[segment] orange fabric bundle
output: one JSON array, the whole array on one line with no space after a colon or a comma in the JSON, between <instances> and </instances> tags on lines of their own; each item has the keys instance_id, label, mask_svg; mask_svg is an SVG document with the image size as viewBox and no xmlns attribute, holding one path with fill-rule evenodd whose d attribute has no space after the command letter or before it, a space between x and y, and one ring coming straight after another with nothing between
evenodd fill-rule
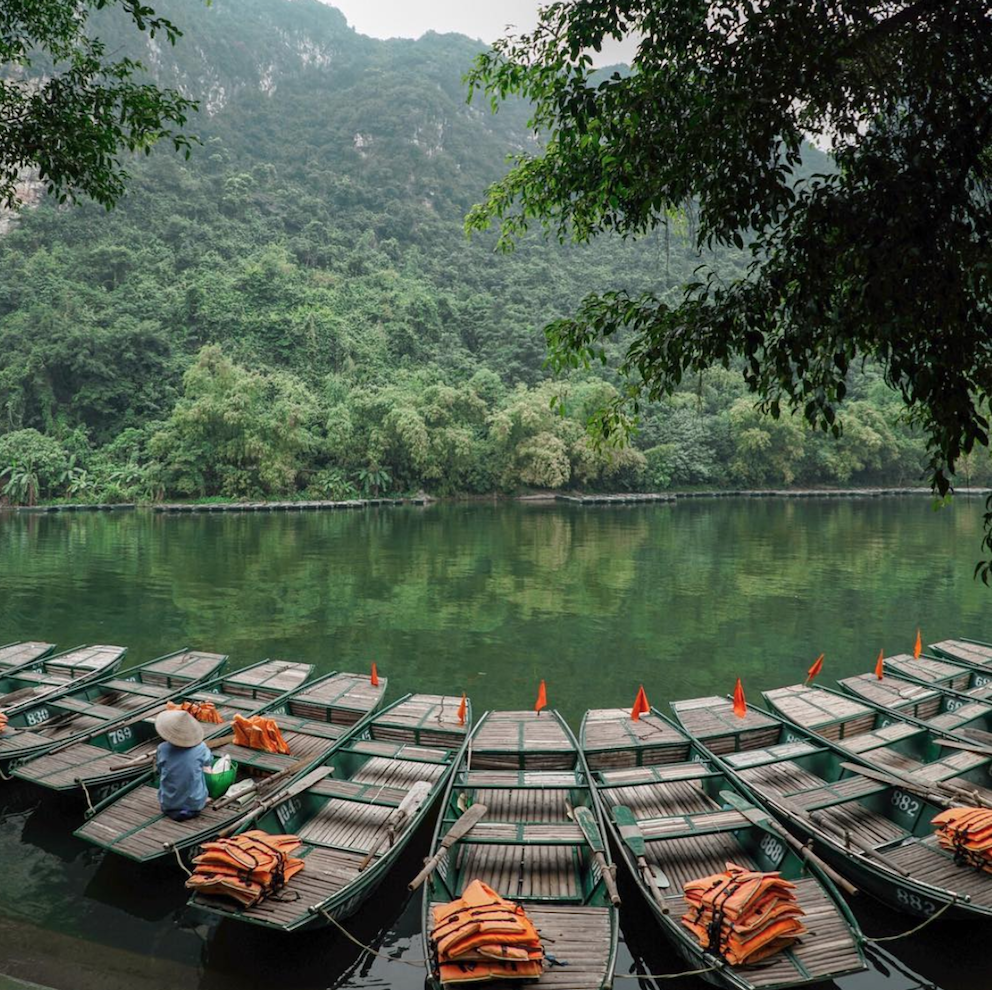
<instances>
[{"instance_id":1,"label":"orange fabric bundle","mask_svg":"<svg viewBox=\"0 0 992 990\"><path fill-rule=\"evenodd\" d=\"M932 820L940 846L954 854L956 863L992 873L992 810L966 807L949 809L939 814Z\"/></svg>"},{"instance_id":2,"label":"orange fabric bundle","mask_svg":"<svg viewBox=\"0 0 992 990\"><path fill-rule=\"evenodd\" d=\"M468 885L460 898L448 904L434 906L431 943L437 959L439 980L444 984L449 984L511 979L532 980L539 978L543 972L544 953L537 930L521 906L505 899L478 879Z\"/></svg>"},{"instance_id":3,"label":"orange fabric bundle","mask_svg":"<svg viewBox=\"0 0 992 990\"><path fill-rule=\"evenodd\" d=\"M732 863L726 863L726 872L687 882L684 886L684 896L690 907L681 920L706 951L722 956L730 964L736 966L756 963L794 944L806 930L800 920L804 914L795 897L793 884L781 878L780 874L749 870Z\"/></svg>"},{"instance_id":4,"label":"orange fabric bundle","mask_svg":"<svg viewBox=\"0 0 992 990\"><path fill-rule=\"evenodd\" d=\"M290 751L275 720L261 715L256 715L249 718L236 714L233 721L235 745L275 753L289 755Z\"/></svg>"},{"instance_id":5,"label":"orange fabric bundle","mask_svg":"<svg viewBox=\"0 0 992 990\"><path fill-rule=\"evenodd\" d=\"M281 888L304 867L304 860L289 857L301 844L299 838L293 835L271 835L261 830L253 830L228 839L218 839L201 845L202 852L194 858L195 870L186 882L186 887L206 895L226 897L236 900L245 907L251 907Z\"/></svg>"},{"instance_id":6,"label":"orange fabric bundle","mask_svg":"<svg viewBox=\"0 0 992 990\"><path fill-rule=\"evenodd\" d=\"M167 710L185 710L196 720L204 723L223 724L223 719L212 702L196 702L188 700L178 704L167 702Z\"/></svg>"}]
</instances>

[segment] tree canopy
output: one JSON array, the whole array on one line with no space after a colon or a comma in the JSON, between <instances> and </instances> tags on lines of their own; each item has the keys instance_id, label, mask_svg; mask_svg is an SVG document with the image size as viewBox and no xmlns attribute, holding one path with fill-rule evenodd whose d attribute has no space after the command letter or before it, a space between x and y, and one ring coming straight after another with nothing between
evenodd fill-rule
<instances>
[{"instance_id":1,"label":"tree canopy","mask_svg":"<svg viewBox=\"0 0 992 990\"><path fill-rule=\"evenodd\" d=\"M48 192L63 201L83 193L109 208L123 195L127 175L123 161L128 153L147 150L163 137L188 154L191 139L181 131L196 103L174 90L160 88L150 81L136 81L142 65L133 58L109 55L103 42L88 32L88 17L94 9L117 8L151 40L160 34L173 44L181 33L174 24L137 0L6 0L0 6L0 168L0 205L11 209L19 205L19 183L35 169Z\"/></svg>"},{"instance_id":2,"label":"tree canopy","mask_svg":"<svg viewBox=\"0 0 992 990\"><path fill-rule=\"evenodd\" d=\"M609 338L623 342L619 368L625 385L598 423L605 435L626 430L643 402L674 393L684 378L715 365L741 368L747 387L774 418L791 408L823 431L841 433L838 406L849 390L851 367L870 358L904 399L927 440L930 473L936 492L946 495L960 459L989 441L988 404L992 383L992 314L989 310L992 152L992 14L987 4L963 0L585 0L545 5L534 32L505 38L478 58L468 78L472 92L488 95L495 110L513 96L532 103L531 124L545 144L517 156L513 168L466 218L473 232L499 221L501 246L508 247L533 224L563 239L586 241L607 232L634 239L668 223L675 210L692 214L697 247L748 247L748 270L731 279L705 265L678 298L621 289L589 295L572 315L547 327L552 359L558 368L572 368L612 354ZM629 37L639 44L629 72L598 73L591 55L607 40ZM829 143L834 167L801 177L803 141ZM992 514L984 547L992 552ZM978 565L987 582L992 564Z\"/></svg>"}]
</instances>

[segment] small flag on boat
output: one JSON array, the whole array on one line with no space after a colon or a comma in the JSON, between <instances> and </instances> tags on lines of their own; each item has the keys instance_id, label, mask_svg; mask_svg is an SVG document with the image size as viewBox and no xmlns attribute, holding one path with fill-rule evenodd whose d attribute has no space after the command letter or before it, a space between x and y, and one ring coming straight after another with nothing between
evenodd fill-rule
<instances>
[{"instance_id":1,"label":"small flag on boat","mask_svg":"<svg viewBox=\"0 0 992 990\"><path fill-rule=\"evenodd\" d=\"M379 686L379 681L377 670L376 663L372 661L371 668L370 682L372 686Z\"/></svg>"},{"instance_id":2,"label":"small flag on boat","mask_svg":"<svg viewBox=\"0 0 992 990\"><path fill-rule=\"evenodd\" d=\"M635 721L639 721L640 715L650 713L650 706L642 684L637 693L631 713L631 719Z\"/></svg>"},{"instance_id":3,"label":"small flag on boat","mask_svg":"<svg viewBox=\"0 0 992 990\"><path fill-rule=\"evenodd\" d=\"M921 631L918 627L917 631L913 654L914 659L919 659L922 651Z\"/></svg>"},{"instance_id":4,"label":"small flag on boat","mask_svg":"<svg viewBox=\"0 0 992 990\"><path fill-rule=\"evenodd\" d=\"M459 725L464 726L466 722L467 708L467 701L465 693L463 693L457 712L457 714Z\"/></svg>"},{"instance_id":5,"label":"small flag on boat","mask_svg":"<svg viewBox=\"0 0 992 990\"><path fill-rule=\"evenodd\" d=\"M735 687L733 701L733 711L736 716L743 719L747 714L747 708L746 701L741 679L738 678Z\"/></svg>"},{"instance_id":6,"label":"small flag on boat","mask_svg":"<svg viewBox=\"0 0 992 990\"><path fill-rule=\"evenodd\" d=\"M824 654L821 653L810 668L809 667L807 678L807 684L811 682L822 670L823 666Z\"/></svg>"},{"instance_id":7,"label":"small flag on boat","mask_svg":"<svg viewBox=\"0 0 992 990\"><path fill-rule=\"evenodd\" d=\"M547 697L545 680L544 682L543 678L540 682L538 693L534 708L538 715L541 711L541 710L547 707Z\"/></svg>"},{"instance_id":8,"label":"small flag on boat","mask_svg":"<svg viewBox=\"0 0 992 990\"><path fill-rule=\"evenodd\" d=\"M884 675L884 652L881 648L875 666L875 675L878 680L882 680Z\"/></svg>"}]
</instances>

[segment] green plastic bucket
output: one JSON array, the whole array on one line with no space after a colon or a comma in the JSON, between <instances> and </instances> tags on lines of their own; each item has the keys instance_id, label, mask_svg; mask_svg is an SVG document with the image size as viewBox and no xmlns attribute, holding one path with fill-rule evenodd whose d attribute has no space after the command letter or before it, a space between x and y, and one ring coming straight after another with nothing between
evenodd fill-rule
<instances>
[{"instance_id":1,"label":"green plastic bucket","mask_svg":"<svg viewBox=\"0 0 992 990\"><path fill-rule=\"evenodd\" d=\"M223 796L227 791L235 782L237 778L238 768L238 764L232 761L231 769L222 773L204 773L208 793L213 800Z\"/></svg>"}]
</instances>

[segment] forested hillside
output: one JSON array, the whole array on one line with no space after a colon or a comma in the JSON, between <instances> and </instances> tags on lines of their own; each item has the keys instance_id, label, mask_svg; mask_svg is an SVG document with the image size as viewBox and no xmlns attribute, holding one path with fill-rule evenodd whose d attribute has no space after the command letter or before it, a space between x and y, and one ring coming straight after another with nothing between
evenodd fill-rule
<instances>
[{"instance_id":1,"label":"forested hillside","mask_svg":"<svg viewBox=\"0 0 992 990\"><path fill-rule=\"evenodd\" d=\"M924 448L902 416L901 400L868 368L853 372L842 440L811 434L798 420L759 417L734 370L715 369L643 414L633 448L598 450L586 439L585 422L615 388L608 366L552 381L544 367L544 323L570 312L587 291L612 287L672 294L704 262L729 275L744 269L744 253L702 259L687 247L692 216L673 218L667 236L579 248L547 243L536 235L511 254L494 254L492 237L465 238L462 217L506 167L506 156L532 143L523 105L491 116L483 105L467 105L462 77L479 45L461 36L428 35L418 41L377 41L354 34L337 10L313 0L170 0L154 5L186 32L175 49L149 42L135 53L159 80L201 100L194 129L202 141L187 162L163 149L133 163L129 194L112 213L90 204L28 208L0 242L0 484L11 502L63 496L102 500L167 497L292 495L346 497L358 492L426 490L437 495L558 487L650 489L690 485L758 485L914 482L920 477ZM95 25L116 46L136 42L106 18ZM990 476L985 457L965 468L976 482ZM565 417L550 408L554 395L565 396ZM810 168L823 167L822 156L810 150Z\"/></svg>"}]
</instances>

